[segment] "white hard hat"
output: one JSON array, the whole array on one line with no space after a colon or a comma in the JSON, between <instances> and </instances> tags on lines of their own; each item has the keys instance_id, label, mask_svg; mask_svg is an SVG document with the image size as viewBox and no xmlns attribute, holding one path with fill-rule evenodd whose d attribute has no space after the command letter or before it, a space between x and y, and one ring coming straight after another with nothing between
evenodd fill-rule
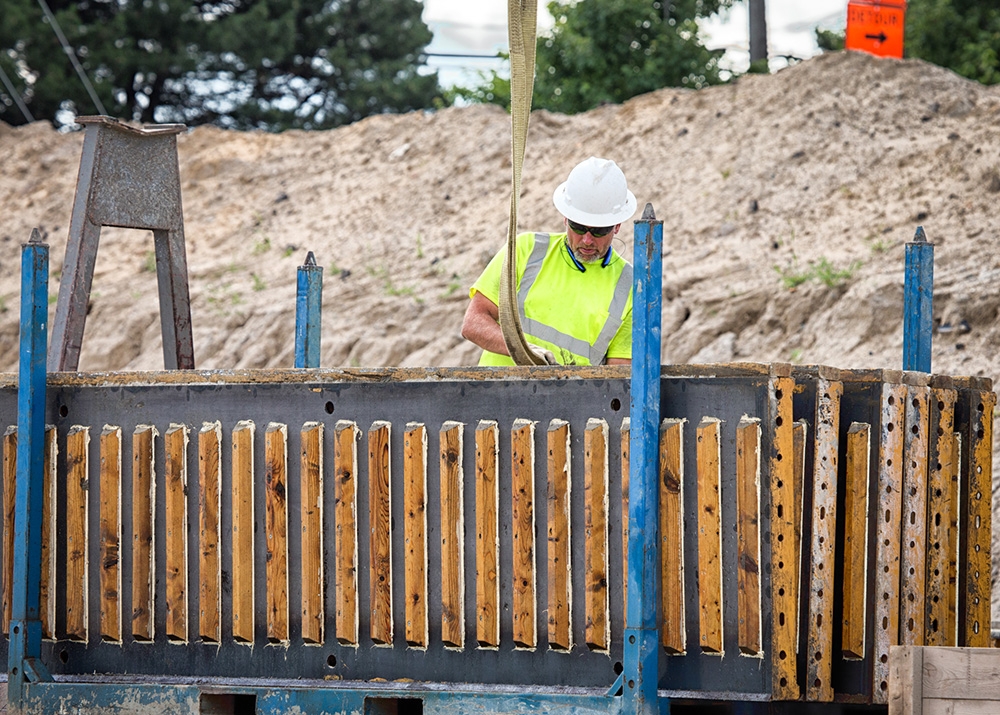
<instances>
[{"instance_id":1,"label":"white hard hat","mask_svg":"<svg viewBox=\"0 0 1000 715\"><path fill-rule=\"evenodd\" d=\"M634 194L628 190L625 176L614 161L592 157L577 165L571 172L567 180L556 189L553 196L554 204L561 214L572 221L594 227L616 225L632 217L636 211L637 203Z\"/></svg>"}]
</instances>

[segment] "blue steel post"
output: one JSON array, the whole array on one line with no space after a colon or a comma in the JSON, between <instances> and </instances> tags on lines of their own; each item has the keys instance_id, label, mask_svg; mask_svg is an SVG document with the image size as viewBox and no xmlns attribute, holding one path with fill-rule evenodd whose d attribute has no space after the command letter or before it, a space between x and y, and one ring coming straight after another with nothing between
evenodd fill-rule
<instances>
[{"instance_id":1,"label":"blue steel post","mask_svg":"<svg viewBox=\"0 0 1000 715\"><path fill-rule=\"evenodd\" d=\"M905 250L904 321L903 358L903 370L930 373L931 367L932 325L933 315L933 279L934 245L928 242L923 228L918 226L913 242L907 243Z\"/></svg>"},{"instance_id":2,"label":"blue steel post","mask_svg":"<svg viewBox=\"0 0 1000 715\"><path fill-rule=\"evenodd\" d=\"M305 265L298 267L297 286L295 340L295 368L319 368L320 356L322 302L322 278L323 268L316 265L314 254L310 251L307 255Z\"/></svg>"},{"instance_id":3,"label":"blue steel post","mask_svg":"<svg viewBox=\"0 0 1000 715\"><path fill-rule=\"evenodd\" d=\"M20 357L18 391L18 435L16 455L16 487L13 562L12 608L8 657L8 703L15 712L22 708L26 694L25 683L49 678L40 660L41 643L40 599L44 437L45 429L47 325L48 307L48 246L42 243L39 231L34 229L28 243L22 247L22 275L20 329Z\"/></svg>"},{"instance_id":4,"label":"blue steel post","mask_svg":"<svg viewBox=\"0 0 1000 715\"><path fill-rule=\"evenodd\" d=\"M641 219L634 222L633 348L630 411L630 461L628 575L623 673L624 712L636 715L649 715L660 712L657 698L659 639L658 468L659 464L660 380L662 280L662 221L656 220L652 205L647 203Z\"/></svg>"}]
</instances>

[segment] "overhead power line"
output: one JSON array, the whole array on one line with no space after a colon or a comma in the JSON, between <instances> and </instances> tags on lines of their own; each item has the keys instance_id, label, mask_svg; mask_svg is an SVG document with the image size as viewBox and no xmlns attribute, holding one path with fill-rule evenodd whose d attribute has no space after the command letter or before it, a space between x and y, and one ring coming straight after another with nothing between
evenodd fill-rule
<instances>
[{"instance_id":1,"label":"overhead power line","mask_svg":"<svg viewBox=\"0 0 1000 715\"><path fill-rule=\"evenodd\" d=\"M106 115L107 113L84 69L78 60L75 51L69 43L45 0L37 0L55 33L61 45L85 87L99 114Z\"/></svg>"},{"instance_id":2,"label":"overhead power line","mask_svg":"<svg viewBox=\"0 0 1000 715\"><path fill-rule=\"evenodd\" d=\"M6 73L0 65L0 78L8 92L27 122L34 122L34 118L22 99Z\"/></svg>"}]
</instances>

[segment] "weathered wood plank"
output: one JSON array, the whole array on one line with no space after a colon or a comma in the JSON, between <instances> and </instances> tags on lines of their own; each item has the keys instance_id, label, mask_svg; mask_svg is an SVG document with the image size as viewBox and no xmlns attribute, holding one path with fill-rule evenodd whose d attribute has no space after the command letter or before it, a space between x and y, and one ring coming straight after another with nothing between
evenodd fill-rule
<instances>
[{"instance_id":1,"label":"weathered wood plank","mask_svg":"<svg viewBox=\"0 0 1000 715\"><path fill-rule=\"evenodd\" d=\"M8 634L12 610L13 563L14 541L14 521L16 505L16 478L17 426L10 426L5 430L3 453L3 508L4 512L2 565L3 571L3 597L2 630L4 634Z\"/></svg>"},{"instance_id":2,"label":"weathered wood plank","mask_svg":"<svg viewBox=\"0 0 1000 715\"><path fill-rule=\"evenodd\" d=\"M199 635L202 641L209 643L221 643L221 597L222 591L220 549L221 523L222 434L220 421L204 423L199 434L199 580Z\"/></svg>"},{"instance_id":3,"label":"weathered wood plank","mask_svg":"<svg viewBox=\"0 0 1000 715\"><path fill-rule=\"evenodd\" d=\"M463 450L464 424L447 420L442 426L440 433L440 493L441 534L442 640L446 647L464 649L465 619L465 574L464 567L465 535Z\"/></svg>"},{"instance_id":4,"label":"weathered wood plank","mask_svg":"<svg viewBox=\"0 0 1000 715\"><path fill-rule=\"evenodd\" d=\"M241 421L234 427L232 438L231 484L232 492L232 595L233 638L239 643L254 643L254 589L255 575L254 552L254 501L253 496L255 423L251 421Z\"/></svg>"},{"instance_id":5,"label":"weathered wood plank","mask_svg":"<svg viewBox=\"0 0 1000 715\"><path fill-rule=\"evenodd\" d=\"M996 705L1000 700L1000 649L962 647L958 648L927 647L908 649L921 651L923 663L922 693L923 699L945 699L988 702L995 708L990 712L996 713ZM894 657L898 649L893 649Z\"/></svg>"},{"instance_id":6,"label":"weathered wood plank","mask_svg":"<svg viewBox=\"0 0 1000 715\"><path fill-rule=\"evenodd\" d=\"M843 383L820 378L817 383L815 427L812 516L807 641L807 701L829 702L833 701L832 666L833 602L835 563L840 419L840 406L843 389Z\"/></svg>"},{"instance_id":7,"label":"weathered wood plank","mask_svg":"<svg viewBox=\"0 0 1000 715\"><path fill-rule=\"evenodd\" d=\"M427 582L427 517L427 438L425 425L417 423L408 423L404 435L403 467L404 479L404 538L405 638L408 646L425 649L428 643Z\"/></svg>"},{"instance_id":8,"label":"weathered wood plank","mask_svg":"<svg viewBox=\"0 0 1000 715\"><path fill-rule=\"evenodd\" d=\"M171 640L185 643L188 639L187 580L187 510L186 505L187 479L187 456L188 434L186 424L171 424L164 436L165 456L166 586L166 635Z\"/></svg>"},{"instance_id":9,"label":"weathered wood plank","mask_svg":"<svg viewBox=\"0 0 1000 715\"><path fill-rule=\"evenodd\" d=\"M567 650L572 649L572 627L571 616L572 600L570 503L571 491L570 468L570 423L554 418L550 423L547 436L548 460L548 642L550 649Z\"/></svg>"},{"instance_id":10,"label":"weathered wood plank","mask_svg":"<svg viewBox=\"0 0 1000 715\"><path fill-rule=\"evenodd\" d=\"M963 645L974 647L990 647L991 522L993 416L997 398L994 392L982 391L971 396L970 405L968 448L969 456L966 526L967 532L965 561L968 565L963 586L966 596L964 619Z\"/></svg>"},{"instance_id":11,"label":"weathered wood plank","mask_svg":"<svg viewBox=\"0 0 1000 715\"><path fill-rule=\"evenodd\" d=\"M324 641L324 625L325 615L323 555L324 547L323 517L324 513L324 480L323 447L324 425L319 422L306 422L301 429L300 482L301 560L302 619L301 623L303 642L321 645Z\"/></svg>"},{"instance_id":12,"label":"weathered wood plank","mask_svg":"<svg viewBox=\"0 0 1000 715\"><path fill-rule=\"evenodd\" d=\"M535 649L537 641L536 604L534 489L535 462L534 443L534 422L523 419L516 419L511 434L512 484L513 595L511 608L513 616L513 639L516 648Z\"/></svg>"},{"instance_id":13,"label":"weathered wood plank","mask_svg":"<svg viewBox=\"0 0 1000 715\"><path fill-rule=\"evenodd\" d=\"M391 492L390 437L391 423L383 421L375 421L368 432L368 460L370 539L370 637L376 645L391 646L393 639L392 593L393 589L391 547Z\"/></svg>"},{"instance_id":14,"label":"weathered wood plank","mask_svg":"<svg viewBox=\"0 0 1000 715\"><path fill-rule=\"evenodd\" d=\"M265 530L266 565L265 569L266 589L266 628L268 641L272 643L287 643L289 639L289 580L288 565L287 442L287 425L271 422L265 430Z\"/></svg>"},{"instance_id":15,"label":"weathered wood plank","mask_svg":"<svg viewBox=\"0 0 1000 715\"><path fill-rule=\"evenodd\" d=\"M499 606L499 496L498 463L499 432L497 423L493 421L482 421L477 425L476 436L476 577L477 642L481 648L498 648L500 639Z\"/></svg>"},{"instance_id":16,"label":"weathered wood plank","mask_svg":"<svg viewBox=\"0 0 1000 715\"><path fill-rule=\"evenodd\" d=\"M868 495L871 439L871 426L866 423L853 423L849 429L847 437L845 475L845 518L843 592L842 657L851 660L859 660L865 657L865 641L867 618L867 599L866 595L868 542Z\"/></svg>"},{"instance_id":17,"label":"weathered wood plank","mask_svg":"<svg viewBox=\"0 0 1000 715\"><path fill-rule=\"evenodd\" d=\"M902 510L901 579L901 609L900 640L902 645L925 645L926 601L925 597L927 552L927 494L929 439L929 386L911 386L908 390L905 424L903 486L901 501Z\"/></svg>"},{"instance_id":18,"label":"weathered wood plank","mask_svg":"<svg viewBox=\"0 0 1000 715\"><path fill-rule=\"evenodd\" d=\"M357 476L358 468L357 443L360 437L360 430L354 422L341 420L336 423L334 434L334 465L336 478L334 483L336 572L334 580L335 585L336 639L343 645L358 645L359 635L358 568Z\"/></svg>"},{"instance_id":19,"label":"weathered wood plank","mask_svg":"<svg viewBox=\"0 0 1000 715\"><path fill-rule=\"evenodd\" d=\"M760 539L759 528L760 506L760 444L761 432L760 419L745 417L740 420L736 433L737 463L736 487L737 495L737 543L738 623L737 642L741 653L754 656L759 655L762 649L762 627L760 569Z\"/></svg>"},{"instance_id":20,"label":"weathered wood plank","mask_svg":"<svg viewBox=\"0 0 1000 715\"><path fill-rule=\"evenodd\" d=\"M89 564L88 553L88 525L89 455L90 427L77 425L70 428L67 435L66 523L66 635L68 639L86 641L88 637L88 581Z\"/></svg>"},{"instance_id":21,"label":"weathered wood plank","mask_svg":"<svg viewBox=\"0 0 1000 715\"><path fill-rule=\"evenodd\" d=\"M699 614L701 651L717 655L723 653L723 627L722 612L723 608L721 542L721 462L720 441L721 421L711 417L704 417L696 429L697 459L698 511Z\"/></svg>"},{"instance_id":22,"label":"weathered wood plank","mask_svg":"<svg viewBox=\"0 0 1000 715\"><path fill-rule=\"evenodd\" d=\"M121 427L105 425L100 438L99 513L100 548L100 633L102 640L121 643L121 571L119 562L121 549L121 474L122 468Z\"/></svg>"},{"instance_id":23,"label":"weathered wood plank","mask_svg":"<svg viewBox=\"0 0 1000 715\"><path fill-rule=\"evenodd\" d=\"M154 589L155 559L153 517L155 510L155 490L154 445L157 434L156 428L149 425L137 425L133 433L132 512L132 636L139 641L150 641L154 639Z\"/></svg>"},{"instance_id":24,"label":"weathered wood plank","mask_svg":"<svg viewBox=\"0 0 1000 715\"><path fill-rule=\"evenodd\" d=\"M899 644L900 543L901 533L900 521L903 471L903 456L905 423L904 414L907 386L885 383L882 388L879 437L878 502L876 538L875 657L873 679L873 701L880 704L886 703L888 694L888 664L890 647Z\"/></svg>"},{"instance_id":25,"label":"weathered wood plank","mask_svg":"<svg viewBox=\"0 0 1000 715\"><path fill-rule=\"evenodd\" d=\"M660 424L659 443L660 512L662 629L661 643L667 653L674 655L686 653L684 538L683 522L684 494L684 475L683 430L686 419L664 419Z\"/></svg>"},{"instance_id":26,"label":"weathered wood plank","mask_svg":"<svg viewBox=\"0 0 1000 715\"><path fill-rule=\"evenodd\" d=\"M956 625L954 610L948 607L955 602L956 581L951 565L957 563L957 527L958 505L953 490L953 480L957 485L956 445L954 431L954 412L958 392L945 388L934 388L931 395L929 428L930 450L928 465L927 575L925 644L932 646L956 646Z\"/></svg>"},{"instance_id":27,"label":"weathered wood plank","mask_svg":"<svg viewBox=\"0 0 1000 715\"><path fill-rule=\"evenodd\" d=\"M55 516L57 473L57 429L52 425L46 427L45 438L45 450L43 460L43 499L42 514L40 601L39 606L43 638L55 639L56 619L56 567L55 558L56 554L57 526ZM123 537L119 531L119 540Z\"/></svg>"},{"instance_id":28,"label":"weathered wood plank","mask_svg":"<svg viewBox=\"0 0 1000 715\"><path fill-rule=\"evenodd\" d=\"M795 441L792 405L792 396L795 385L793 379L788 377L772 377L769 383L767 430L770 436L771 450L769 457L771 512L771 565L772 617L771 640L772 676L771 696L778 700L797 700L800 694L797 678L797 649L799 597L797 527L797 501L801 495L795 492Z\"/></svg>"},{"instance_id":29,"label":"weathered wood plank","mask_svg":"<svg viewBox=\"0 0 1000 715\"><path fill-rule=\"evenodd\" d=\"M585 537L584 586L586 595L585 606L585 642L591 650L608 650L610 642L610 610L608 585L609 567L608 545L609 533L608 425L604 420L591 418L587 424L585 435L585 455L584 504Z\"/></svg>"},{"instance_id":30,"label":"weathered wood plank","mask_svg":"<svg viewBox=\"0 0 1000 715\"><path fill-rule=\"evenodd\" d=\"M922 715L923 695L922 689L924 676L923 669L924 649L910 646L892 646L889 667L890 674L888 695L889 711L895 715Z\"/></svg>"}]
</instances>

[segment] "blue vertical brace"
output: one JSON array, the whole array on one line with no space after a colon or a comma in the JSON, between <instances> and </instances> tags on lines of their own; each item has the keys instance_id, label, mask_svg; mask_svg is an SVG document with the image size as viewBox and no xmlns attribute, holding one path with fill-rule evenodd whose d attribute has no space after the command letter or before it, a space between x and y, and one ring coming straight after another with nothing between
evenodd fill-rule
<instances>
[{"instance_id":1,"label":"blue vertical brace","mask_svg":"<svg viewBox=\"0 0 1000 715\"><path fill-rule=\"evenodd\" d=\"M320 358L322 303L322 278L323 268L317 265L312 251L307 254L306 263L298 268L295 335L295 368L319 368Z\"/></svg>"},{"instance_id":2,"label":"blue vertical brace","mask_svg":"<svg viewBox=\"0 0 1000 715\"><path fill-rule=\"evenodd\" d=\"M930 373L933 321L933 279L934 245L928 242L923 227L918 225L913 242L907 243L905 250L904 317L903 370Z\"/></svg>"},{"instance_id":3,"label":"blue vertical brace","mask_svg":"<svg viewBox=\"0 0 1000 715\"><path fill-rule=\"evenodd\" d=\"M18 397L18 435L16 455L16 491L14 525L12 613L9 634L8 671L8 704L16 711L23 707L26 694L25 683L51 679L40 660L41 650L40 594L43 491L43 464L45 429L47 323L48 311L48 246L42 242L38 230L34 228L28 243L22 246L22 271Z\"/></svg>"},{"instance_id":4,"label":"blue vertical brace","mask_svg":"<svg viewBox=\"0 0 1000 715\"><path fill-rule=\"evenodd\" d=\"M647 204L640 220L634 222L633 342L630 411L630 452L628 570L623 674L624 712L645 715L660 712L657 698L659 641L659 600L658 477L659 457L661 322L662 288L662 221L656 220L652 205Z\"/></svg>"}]
</instances>

